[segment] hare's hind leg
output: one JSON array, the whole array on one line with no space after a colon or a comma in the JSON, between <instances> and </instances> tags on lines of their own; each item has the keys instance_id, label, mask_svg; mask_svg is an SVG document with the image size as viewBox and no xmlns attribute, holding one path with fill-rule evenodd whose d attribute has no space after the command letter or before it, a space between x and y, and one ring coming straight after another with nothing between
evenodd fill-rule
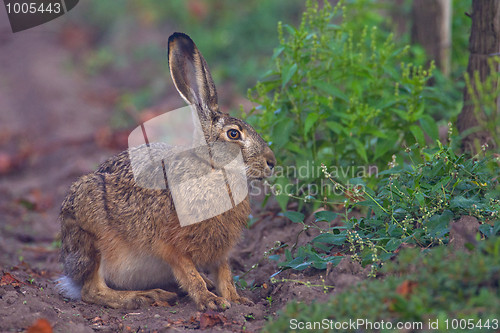
<instances>
[{"instance_id":1,"label":"hare's hind leg","mask_svg":"<svg viewBox=\"0 0 500 333\"><path fill-rule=\"evenodd\" d=\"M160 289L155 289L140 291L133 291L117 290L109 288L106 283L99 268L100 264L96 264L97 270L96 268L84 283L81 292L82 300L88 303L101 304L113 308L135 309L145 305L153 304L155 302L164 301L168 302L176 298L178 294Z\"/></svg>"}]
</instances>

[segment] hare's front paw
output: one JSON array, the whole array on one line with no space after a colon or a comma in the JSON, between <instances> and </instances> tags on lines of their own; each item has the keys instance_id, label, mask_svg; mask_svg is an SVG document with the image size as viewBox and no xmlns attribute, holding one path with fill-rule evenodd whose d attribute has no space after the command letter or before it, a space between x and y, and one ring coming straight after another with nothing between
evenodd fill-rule
<instances>
[{"instance_id":1,"label":"hare's front paw","mask_svg":"<svg viewBox=\"0 0 500 333\"><path fill-rule=\"evenodd\" d=\"M197 303L199 311L204 311L208 309L219 311L223 311L229 308L230 308L231 304L225 298L217 296L210 292L206 293L200 297L198 304Z\"/></svg>"}]
</instances>

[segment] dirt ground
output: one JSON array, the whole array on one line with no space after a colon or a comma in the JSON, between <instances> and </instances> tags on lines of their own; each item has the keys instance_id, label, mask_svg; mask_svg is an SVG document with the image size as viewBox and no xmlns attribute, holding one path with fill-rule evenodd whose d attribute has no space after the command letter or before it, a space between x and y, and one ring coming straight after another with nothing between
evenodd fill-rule
<instances>
[{"instance_id":1,"label":"dirt ground","mask_svg":"<svg viewBox=\"0 0 500 333\"><path fill-rule=\"evenodd\" d=\"M306 286L291 282L271 284L270 277L279 270L275 262L263 258L264 252L278 242L293 244L301 227L278 216L279 208L271 203L262 209L259 198L252 198L253 215L257 220L250 229L245 231L241 241L232 254L231 259L234 275L246 274L245 279L256 287L240 291L256 304L252 306L234 305L223 313L209 312L199 313L188 296L180 295L176 304L144 307L133 311L117 310L65 299L57 293L55 280L60 276L62 267L59 261L59 226L57 219L60 205L72 182L82 175L95 169L98 164L126 147L127 132L111 131L108 125L112 107L117 94L116 86L123 77L110 75L89 76L70 64L78 63L78 52L85 43L85 38L78 39L78 31L64 30L77 35L66 36L53 26L12 34L5 18L1 17L0 27L0 332L90 332L94 331L113 332L187 331L197 329L225 331L257 331L289 301L293 299L307 302L327 299L330 295L324 293L322 288ZM346 263L340 265L324 277L330 285L334 276L340 289L367 276L360 268ZM307 270L299 274L284 271L277 276L319 283L321 272ZM179 96L172 91L167 92L161 107L171 109L183 105ZM302 233L298 243L303 243L316 235ZM222 90L222 100L234 100L239 98L229 98Z\"/></svg>"}]
</instances>

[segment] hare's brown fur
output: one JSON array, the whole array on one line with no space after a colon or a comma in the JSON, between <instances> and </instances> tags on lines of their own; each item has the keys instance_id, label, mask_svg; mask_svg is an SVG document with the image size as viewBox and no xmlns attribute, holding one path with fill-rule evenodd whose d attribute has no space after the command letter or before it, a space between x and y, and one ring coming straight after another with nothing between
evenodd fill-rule
<instances>
[{"instance_id":1,"label":"hare's brown fur","mask_svg":"<svg viewBox=\"0 0 500 333\"><path fill-rule=\"evenodd\" d=\"M81 298L87 302L105 305L115 308L132 308L159 301L169 301L177 295L164 289L177 282L180 287L186 291L201 309L224 309L230 306L230 302L252 303L247 299L238 295L233 282L228 260L229 252L239 239L250 211L248 197L228 211L200 222L182 227L177 216L170 189L147 189L137 185L131 168L130 151L125 151L103 163L94 173L84 176L74 183L62 205L60 217L62 232L62 258L65 276L60 286L71 296L78 297L78 290L72 294L71 285L81 289ZM241 149L249 178L263 178L276 163L272 152L251 126L240 120L219 112L215 89L205 62L194 44L187 35L176 33L169 38L169 63L174 82L182 97L195 106L200 117L205 138L208 143L228 140L225 135L227 129L236 128L241 132L241 140L229 143ZM212 272L215 278L218 296L208 290L209 281L199 272L199 268ZM147 149L169 156L169 147L161 143L152 143ZM186 204L194 206L199 199L194 193L186 198ZM196 69L194 75L184 72L186 66L185 61ZM180 166L179 176L190 177L189 173ZM190 82L194 76L198 82Z\"/></svg>"}]
</instances>

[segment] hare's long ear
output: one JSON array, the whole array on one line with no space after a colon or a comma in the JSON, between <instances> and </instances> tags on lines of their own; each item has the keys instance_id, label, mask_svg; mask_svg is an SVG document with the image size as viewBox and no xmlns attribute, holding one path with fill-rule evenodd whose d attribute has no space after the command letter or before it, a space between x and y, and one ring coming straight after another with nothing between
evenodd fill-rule
<instances>
[{"instance_id":1,"label":"hare's long ear","mask_svg":"<svg viewBox=\"0 0 500 333\"><path fill-rule=\"evenodd\" d=\"M219 112L216 89L212 78L205 60L192 40L189 36L183 33L176 32L169 37L168 44L168 56L170 72L177 90L187 103L196 105L201 120L207 121L211 119L215 113Z\"/></svg>"}]
</instances>

